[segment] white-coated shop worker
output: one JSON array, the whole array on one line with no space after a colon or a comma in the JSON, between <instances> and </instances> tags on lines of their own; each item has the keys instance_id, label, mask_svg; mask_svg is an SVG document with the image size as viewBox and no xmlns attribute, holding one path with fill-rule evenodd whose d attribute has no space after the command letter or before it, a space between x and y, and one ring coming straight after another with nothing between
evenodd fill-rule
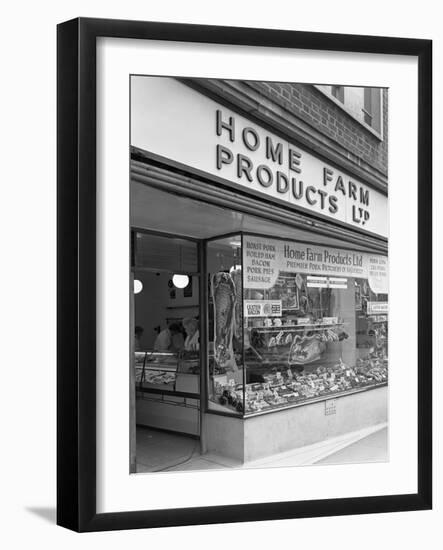
<instances>
[{"instance_id":1,"label":"white-coated shop worker","mask_svg":"<svg viewBox=\"0 0 443 550\"><path fill-rule=\"evenodd\" d=\"M184 344L185 350L191 351L195 351L199 350L199 332L198 328L199 324L195 318L185 318L182 322L184 328L186 332L186 338Z\"/></svg>"},{"instance_id":2,"label":"white-coated shop worker","mask_svg":"<svg viewBox=\"0 0 443 550\"><path fill-rule=\"evenodd\" d=\"M184 341L181 328L178 323L173 323L160 332L156 338L154 345L154 351L164 352L169 351L174 352L181 351L184 346Z\"/></svg>"}]
</instances>

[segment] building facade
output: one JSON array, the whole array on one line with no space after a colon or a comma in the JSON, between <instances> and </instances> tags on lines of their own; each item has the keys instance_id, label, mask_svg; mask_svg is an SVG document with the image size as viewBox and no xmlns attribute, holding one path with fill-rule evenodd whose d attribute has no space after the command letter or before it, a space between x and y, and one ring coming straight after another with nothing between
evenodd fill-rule
<instances>
[{"instance_id":1,"label":"building facade","mask_svg":"<svg viewBox=\"0 0 443 550\"><path fill-rule=\"evenodd\" d=\"M214 452L244 463L360 430L387 426L388 349L388 90L307 84L184 79L139 76L131 78L131 275L140 290L131 301L131 332L137 327L137 349L131 353L133 439L131 453L133 464L136 458L135 424L198 437L201 453Z\"/></svg>"}]
</instances>

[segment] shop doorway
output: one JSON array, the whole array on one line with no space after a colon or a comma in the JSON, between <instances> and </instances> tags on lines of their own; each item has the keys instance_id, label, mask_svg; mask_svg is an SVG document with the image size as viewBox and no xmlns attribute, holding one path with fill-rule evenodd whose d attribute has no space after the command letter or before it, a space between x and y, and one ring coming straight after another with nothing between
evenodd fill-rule
<instances>
[{"instance_id":1,"label":"shop doorway","mask_svg":"<svg viewBox=\"0 0 443 550\"><path fill-rule=\"evenodd\" d=\"M200 344L200 277L198 262L200 245L198 241L154 233L143 230L132 230L132 270L134 289L132 313L135 383L134 419L136 426L136 459L144 456L144 464L156 470L159 462L173 463L176 456L180 459L189 446L188 437L198 441L191 444L194 453L197 449L200 432L200 373L201 369Z\"/></svg>"}]
</instances>

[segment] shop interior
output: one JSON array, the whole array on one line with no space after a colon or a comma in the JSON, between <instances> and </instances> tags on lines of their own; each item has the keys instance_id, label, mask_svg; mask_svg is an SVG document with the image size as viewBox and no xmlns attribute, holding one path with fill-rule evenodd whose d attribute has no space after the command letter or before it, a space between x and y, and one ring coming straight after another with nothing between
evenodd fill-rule
<instances>
[{"instance_id":1,"label":"shop interior","mask_svg":"<svg viewBox=\"0 0 443 550\"><path fill-rule=\"evenodd\" d=\"M309 274L282 272L272 289L243 288L242 265L242 249L247 235L258 235L343 248L343 243L333 238L271 222L261 218L179 196L133 181L131 185L132 271L134 282L133 318L136 396L137 452L138 471L158 471L166 467L172 469L199 451L202 412L206 407L201 395L207 395L208 411L244 417L260 414L368 386L387 383L387 311L369 314L366 303L387 304L387 295L374 295L365 279L342 278L333 283ZM246 304L253 308L265 302L268 309L247 314ZM206 392L202 393L201 381L206 380ZM352 250L364 249L353 245Z\"/></svg>"}]
</instances>

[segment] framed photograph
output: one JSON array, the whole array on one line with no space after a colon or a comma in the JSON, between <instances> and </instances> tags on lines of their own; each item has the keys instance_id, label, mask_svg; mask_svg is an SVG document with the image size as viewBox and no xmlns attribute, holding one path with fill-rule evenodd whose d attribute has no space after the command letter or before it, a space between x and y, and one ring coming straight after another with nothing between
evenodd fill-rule
<instances>
[{"instance_id":1,"label":"framed photograph","mask_svg":"<svg viewBox=\"0 0 443 550\"><path fill-rule=\"evenodd\" d=\"M432 44L430 40L79 18L58 25L58 524L78 532L416 510L432 507L432 357L431 166Z\"/></svg>"}]
</instances>

